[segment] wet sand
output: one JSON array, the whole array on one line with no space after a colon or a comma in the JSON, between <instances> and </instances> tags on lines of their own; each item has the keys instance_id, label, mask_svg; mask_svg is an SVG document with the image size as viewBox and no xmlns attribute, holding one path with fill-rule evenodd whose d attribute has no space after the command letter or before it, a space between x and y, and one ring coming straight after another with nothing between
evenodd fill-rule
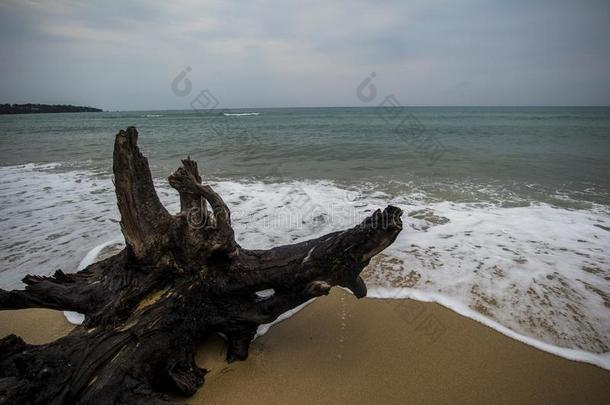
<instances>
[{"instance_id":1,"label":"wet sand","mask_svg":"<svg viewBox=\"0 0 610 405\"><path fill-rule=\"evenodd\" d=\"M203 345L197 356L198 364L209 369L204 386L187 402L207 404L308 404L316 403L385 404L473 404L610 404L610 372L592 365L566 360L530 347L438 305L407 300L403 301L365 299L357 300L348 293L335 289L330 296L319 299L291 318L275 326L252 344L248 361L229 364L224 363L224 346L221 338L212 338ZM14 332L30 343L44 343L67 333L71 328L60 312L43 310L0 311L0 337Z\"/></svg>"}]
</instances>

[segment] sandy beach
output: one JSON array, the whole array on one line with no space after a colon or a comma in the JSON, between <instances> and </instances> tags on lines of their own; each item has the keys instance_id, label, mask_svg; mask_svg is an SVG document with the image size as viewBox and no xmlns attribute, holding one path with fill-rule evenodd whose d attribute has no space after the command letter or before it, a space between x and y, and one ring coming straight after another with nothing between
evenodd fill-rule
<instances>
[{"instance_id":1,"label":"sandy beach","mask_svg":"<svg viewBox=\"0 0 610 405\"><path fill-rule=\"evenodd\" d=\"M566 360L530 347L438 305L408 300L399 301L367 299L357 300L348 293L335 289L330 295L319 299L291 318L275 326L252 344L248 361L224 364L224 344L220 338L212 338L199 349L197 360L200 366L209 369L204 386L187 402L198 404L288 404L335 403L368 404L372 403L395 404L479 403L510 404L610 404L610 372L592 365ZM68 333L71 328L60 312L47 310L0 311L0 336L15 333L31 343L45 343ZM436 327L429 328L431 319Z\"/></svg>"}]
</instances>

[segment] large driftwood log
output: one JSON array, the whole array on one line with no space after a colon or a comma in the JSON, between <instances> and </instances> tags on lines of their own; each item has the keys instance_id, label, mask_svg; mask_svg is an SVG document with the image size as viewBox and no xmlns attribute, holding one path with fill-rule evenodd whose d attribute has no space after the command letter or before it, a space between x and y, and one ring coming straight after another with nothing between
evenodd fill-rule
<instances>
[{"instance_id":1,"label":"large driftwood log","mask_svg":"<svg viewBox=\"0 0 610 405\"><path fill-rule=\"evenodd\" d=\"M85 314L85 321L68 335L46 345L29 345L13 334L0 340L0 402L44 404L76 403L93 404L138 403L171 403L168 393L190 396L202 385L206 371L198 367L193 358L197 344L209 334L221 334L227 341L227 361L244 360L258 325L271 322L283 313L315 297L327 294L333 285L349 288L358 298L366 296L366 287L359 275L370 259L392 243L402 228L400 208L389 206L383 211L378 210L355 227L301 243L264 250L246 250L236 243L231 225L230 211L222 199L210 186L203 184L195 162L187 158L169 178L170 185L180 194L181 213L170 215L158 199L147 161L137 147L138 131L132 127L115 135L113 164L116 193L126 249L75 274L66 274L59 270L49 277L29 276L24 277L25 290L0 291L0 310L38 307L76 311ZM262 298L255 293L272 288L274 295Z\"/></svg>"}]
</instances>

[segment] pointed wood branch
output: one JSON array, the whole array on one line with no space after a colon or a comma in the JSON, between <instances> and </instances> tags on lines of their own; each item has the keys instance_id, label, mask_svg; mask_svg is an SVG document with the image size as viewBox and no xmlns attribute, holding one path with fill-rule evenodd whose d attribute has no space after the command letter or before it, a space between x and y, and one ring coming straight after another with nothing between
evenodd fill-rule
<instances>
[{"instance_id":1,"label":"pointed wood branch","mask_svg":"<svg viewBox=\"0 0 610 405\"><path fill-rule=\"evenodd\" d=\"M163 206L156 193L147 160L140 152L137 145L138 133L135 127L130 127L125 131L120 130L115 139L113 163L114 180L118 206L121 216L121 229L130 253L140 260L146 260L150 262L158 262L169 246L167 235L171 222L171 216Z\"/></svg>"}]
</instances>

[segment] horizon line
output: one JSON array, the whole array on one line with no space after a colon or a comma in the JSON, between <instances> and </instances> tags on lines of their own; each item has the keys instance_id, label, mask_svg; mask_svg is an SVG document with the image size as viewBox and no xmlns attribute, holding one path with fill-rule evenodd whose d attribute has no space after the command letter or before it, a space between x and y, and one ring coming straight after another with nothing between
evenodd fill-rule
<instances>
[{"instance_id":1,"label":"horizon line","mask_svg":"<svg viewBox=\"0 0 610 405\"><path fill-rule=\"evenodd\" d=\"M379 105L374 106L279 106L273 106L255 107L251 106L243 107L219 107L208 109L203 108L199 109L191 108L140 109L103 109L103 112L132 112L155 111L204 111L208 112L230 110L259 109L304 109L327 108L371 108L382 107ZM610 105L399 105L393 107L412 108L610 108Z\"/></svg>"}]
</instances>

